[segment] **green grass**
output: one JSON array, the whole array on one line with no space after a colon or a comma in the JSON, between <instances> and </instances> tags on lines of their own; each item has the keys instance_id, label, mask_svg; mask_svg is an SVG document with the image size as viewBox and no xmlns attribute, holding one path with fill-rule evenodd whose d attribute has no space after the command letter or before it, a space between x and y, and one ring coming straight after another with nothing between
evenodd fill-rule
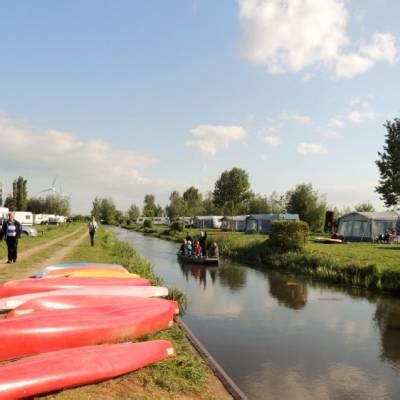
<instances>
[{"instance_id":1,"label":"green grass","mask_svg":"<svg viewBox=\"0 0 400 400\"><path fill-rule=\"evenodd\" d=\"M28 237L23 235L19 241L18 250L22 251L30 249L45 243L49 241L72 232L77 229L80 225L77 223L67 223L69 224L58 225L60 226L52 225L47 226L45 225L37 225L33 226L38 230L38 237ZM0 258L5 258L7 255L7 248L4 240L0 245Z\"/></svg>"}]
</instances>

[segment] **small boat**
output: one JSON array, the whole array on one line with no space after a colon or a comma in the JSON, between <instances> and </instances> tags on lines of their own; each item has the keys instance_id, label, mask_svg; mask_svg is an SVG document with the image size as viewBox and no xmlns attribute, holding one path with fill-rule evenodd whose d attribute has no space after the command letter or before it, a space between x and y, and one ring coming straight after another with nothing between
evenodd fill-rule
<instances>
[{"instance_id":1,"label":"small boat","mask_svg":"<svg viewBox=\"0 0 400 400\"><path fill-rule=\"evenodd\" d=\"M166 287L152 286L92 286L90 287L84 287L76 289L55 290L43 292L38 292L8 297L0 298L0 310L11 310L33 299L51 296L74 296L78 297L85 296L97 296L100 303L102 296L119 296L124 297L128 296L133 297L164 297L168 295L168 290Z\"/></svg>"},{"instance_id":2,"label":"small boat","mask_svg":"<svg viewBox=\"0 0 400 400\"><path fill-rule=\"evenodd\" d=\"M182 253L177 253L178 260L182 263L192 264L213 265L218 265L219 263L219 257L200 256L188 255L180 254Z\"/></svg>"},{"instance_id":3,"label":"small boat","mask_svg":"<svg viewBox=\"0 0 400 400\"><path fill-rule=\"evenodd\" d=\"M44 292L52 290L74 289L93 286L146 286L150 285L150 280L143 278L80 278L56 277L51 279L38 279L32 278L10 281L0 286L0 298L7 297L36 292Z\"/></svg>"},{"instance_id":4,"label":"small boat","mask_svg":"<svg viewBox=\"0 0 400 400\"><path fill-rule=\"evenodd\" d=\"M94 307L82 309L77 308L64 310L60 313L54 310L48 311L38 311L17 317L0 320L0 360L5 360L65 349L98 344L117 343L127 339L133 339L171 327L176 309L170 302L159 302L155 305L143 303L133 308L127 307L126 304Z\"/></svg>"},{"instance_id":5,"label":"small boat","mask_svg":"<svg viewBox=\"0 0 400 400\"><path fill-rule=\"evenodd\" d=\"M161 305L169 304L173 310L174 314L179 314L179 307L176 301L156 298L150 298L127 296L120 296L116 295L112 296L85 295L77 296L65 294L66 295L51 295L49 292L49 295L29 300L8 313L5 318L11 318L40 311L63 311L69 309L79 309L115 306L125 306L130 308L157 307Z\"/></svg>"},{"instance_id":6,"label":"small boat","mask_svg":"<svg viewBox=\"0 0 400 400\"><path fill-rule=\"evenodd\" d=\"M0 399L6 399L25 398L59 390L97 382L116 377L136 370L175 355L174 349L171 343L165 340L155 340L137 343L108 344L92 346L86 346L75 349L62 350L33 356L0 366Z\"/></svg>"}]
</instances>

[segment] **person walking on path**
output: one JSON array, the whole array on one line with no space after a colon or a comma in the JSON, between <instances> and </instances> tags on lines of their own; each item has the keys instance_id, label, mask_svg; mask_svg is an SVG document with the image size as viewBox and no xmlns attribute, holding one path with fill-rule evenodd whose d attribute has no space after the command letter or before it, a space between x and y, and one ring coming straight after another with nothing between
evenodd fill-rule
<instances>
[{"instance_id":1,"label":"person walking on path","mask_svg":"<svg viewBox=\"0 0 400 400\"><path fill-rule=\"evenodd\" d=\"M90 238L91 247L95 245L95 236L97 228L97 223L94 216L92 216L92 218L90 222L88 223L88 227Z\"/></svg>"},{"instance_id":2,"label":"person walking on path","mask_svg":"<svg viewBox=\"0 0 400 400\"><path fill-rule=\"evenodd\" d=\"M8 215L8 220L3 222L2 227L2 234L6 242L8 251L8 259L7 263L17 262L17 254L18 240L21 236L22 228L21 224L15 219L15 215L12 211Z\"/></svg>"}]
</instances>

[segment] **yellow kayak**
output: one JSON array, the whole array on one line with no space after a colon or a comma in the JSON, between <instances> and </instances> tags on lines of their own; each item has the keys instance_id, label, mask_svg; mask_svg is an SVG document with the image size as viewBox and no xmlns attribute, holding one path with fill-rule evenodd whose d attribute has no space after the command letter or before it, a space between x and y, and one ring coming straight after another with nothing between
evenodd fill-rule
<instances>
[{"instance_id":1,"label":"yellow kayak","mask_svg":"<svg viewBox=\"0 0 400 400\"><path fill-rule=\"evenodd\" d=\"M130 274L125 268L121 267L117 269L106 265L100 265L102 266L86 268L88 267L60 268L48 271L47 273L43 275L43 278L62 277L69 276L73 273L78 272L86 273L91 273L96 271L111 272L109 273L117 272L123 274Z\"/></svg>"},{"instance_id":2,"label":"yellow kayak","mask_svg":"<svg viewBox=\"0 0 400 400\"><path fill-rule=\"evenodd\" d=\"M92 269L88 270L85 270L72 272L66 276L73 278L95 277L102 278L100 277L115 278L140 278L140 276L139 275L127 272L119 271L115 271L96 269Z\"/></svg>"}]
</instances>

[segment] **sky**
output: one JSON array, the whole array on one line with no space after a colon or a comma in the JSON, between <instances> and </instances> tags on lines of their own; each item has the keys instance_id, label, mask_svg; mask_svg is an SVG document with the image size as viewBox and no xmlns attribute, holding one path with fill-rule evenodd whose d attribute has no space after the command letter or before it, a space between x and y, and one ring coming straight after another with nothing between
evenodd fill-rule
<instances>
[{"instance_id":1,"label":"sky","mask_svg":"<svg viewBox=\"0 0 400 400\"><path fill-rule=\"evenodd\" d=\"M12 181L20 175L27 179L29 196L35 196L55 183L56 190L71 198L72 212L89 213L94 197L111 197L119 209L126 211L131 204L142 206L145 193L155 194L156 202L165 206L172 190L182 192L193 185L204 194L212 189L221 172L236 166L249 172L252 190L263 195L286 192L301 183L311 183L332 207L350 207L369 200L379 211L385 207L374 190L380 175L375 163L384 144L386 121L400 117L399 64L400 25L397 20L400 4L397 0L151 0L21 1L0 0L0 138L1 142L0 177L5 194L11 192Z\"/></svg>"}]
</instances>

